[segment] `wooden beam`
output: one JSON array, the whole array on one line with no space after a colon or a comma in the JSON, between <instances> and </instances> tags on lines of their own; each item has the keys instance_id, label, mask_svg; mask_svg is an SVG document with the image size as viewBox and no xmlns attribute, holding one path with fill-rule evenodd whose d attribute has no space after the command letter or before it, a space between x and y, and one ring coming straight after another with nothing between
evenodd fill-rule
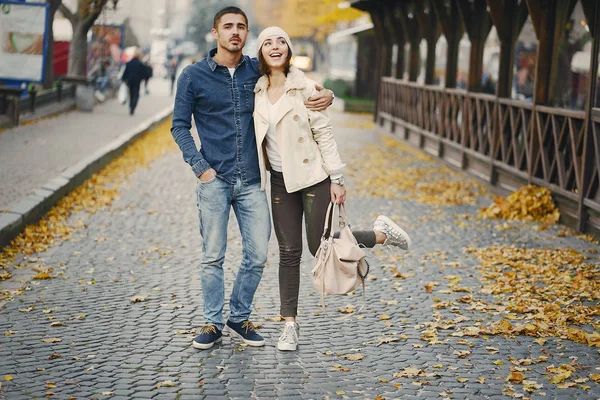
<instances>
[{"instance_id":1,"label":"wooden beam","mask_svg":"<svg viewBox=\"0 0 600 400\"><path fill-rule=\"evenodd\" d=\"M396 44L398 48L396 59L396 68L394 72L394 76L399 79L402 79L405 67L404 47L407 40L407 35L401 20L397 14L397 9L396 4L392 2L384 3L384 25L388 30L392 43ZM390 46L390 52L392 51Z\"/></svg>"},{"instance_id":2,"label":"wooden beam","mask_svg":"<svg viewBox=\"0 0 600 400\"><path fill-rule=\"evenodd\" d=\"M504 11L507 4L507 0L487 0L487 4L489 9L490 16L494 25L496 28L497 34L500 40L507 37L506 32L508 31L507 26L505 23L505 15ZM508 1L512 7L512 3L516 3L516 0Z\"/></svg>"},{"instance_id":3,"label":"wooden beam","mask_svg":"<svg viewBox=\"0 0 600 400\"><path fill-rule=\"evenodd\" d=\"M490 15L487 11L486 0L474 0L471 2L468 0L456 0L460 16L468 36L471 43L471 50L469 66L468 84L468 90L474 92L480 92L482 88L483 58L483 52L486 40L492 26L492 21Z\"/></svg>"},{"instance_id":4,"label":"wooden beam","mask_svg":"<svg viewBox=\"0 0 600 400\"><path fill-rule=\"evenodd\" d=\"M430 85L434 83L435 75L435 62L436 56L435 51L438 40L441 34L441 26L438 22L436 15L431 4L430 0L427 0L425 5L422 10L417 16L422 31L423 37L427 43L427 55L425 71L425 84Z\"/></svg>"},{"instance_id":5,"label":"wooden beam","mask_svg":"<svg viewBox=\"0 0 600 400\"><path fill-rule=\"evenodd\" d=\"M377 51L377 57L375 66L377 73L377 78L374 83L375 88L374 111L374 120L377 121L380 104L379 101L381 94L381 79L391 67L391 53L385 28L384 27L384 16L385 10L380 3L368 2L360 1L361 9L369 12L374 26L374 29L378 44Z\"/></svg>"},{"instance_id":6,"label":"wooden beam","mask_svg":"<svg viewBox=\"0 0 600 400\"><path fill-rule=\"evenodd\" d=\"M556 84L559 47L562 41L564 33L565 25L572 12L577 0L526 0L527 4L538 39L538 51L536 65L534 100L535 104L548 104L552 101L552 97Z\"/></svg>"},{"instance_id":7,"label":"wooden beam","mask_svg":"<svg viewBox=\"0 0 600 400\"><path fill-rule=\"evenodd\" d=\"M549 9L553 6L554 0L525 0L528 8L534 30L538 39L539 40L542 35L542 26L546 24L544 22L548 17L548 13L544 11L550 11Z\"/></svg>"},{"instance_id":8,"label":"wooden beam","mask_svg":"<svg viewBox=\"0 0 600 400\"><path fill-rule=\"evenodd\" d=\"M448 44L447 54L446 73L446 88L456 88L457 72L458 52L459 48L458 44L464 32L464 28L460 19L456 1L451 0L449 9L447 8L444 0L432 0L431 3L441 25L443 32Z\"/></svg>"},{"instance_id":9,"label":"wooden beam","mask_svg":"<svg viewBox=\"0 0 600 400\"><path fill-rule=\"evenodd\" d=\"M410 45L409 62L409 81L416 81L419 75L420 65L420 44L422 36L421 27L419 26L417 16L408 7L407 2L400 2L397 7L399 19L406 34L406 36Z\"/></svg>"},{"instance_id":10,"label":"wooden beam","mask_svg":"<svg viewBox=\"0 0 600 400\"><path fill-rule=\"evenodd\" d=\"M597 20L595 15L595 11L598 0L580 0L582 7L587 23L590 28L590 33L594 38L595 30L591 28L594 27Z\"/></svg>"},{"instance_id":11,"label":"wooden beam","mask_svg":"<svg viewBox=\"0 0 600 400\"><path fill-rule=\"evenodd\" d=\"M449 14L445 4L445 0L431 0L431 4L435 12L438 17L438 21L440 22L444 35L447 36L451 31L451 22L449 18Z\"/></svg>"},{"instance_id":12,"label":"wooden beam","mask_svg":"<svg viewBox=\"0 0 600 400\"><path fill-rule=\"evenodd\" d=\"M497 96L504 98L511 97L513 82L514 54L514 47L520 33L527 19L528 11L525 1L511 0L487 0L491 20L495 26L500 43L500 59L497 88Z\"/></svg>"}]
</instances>

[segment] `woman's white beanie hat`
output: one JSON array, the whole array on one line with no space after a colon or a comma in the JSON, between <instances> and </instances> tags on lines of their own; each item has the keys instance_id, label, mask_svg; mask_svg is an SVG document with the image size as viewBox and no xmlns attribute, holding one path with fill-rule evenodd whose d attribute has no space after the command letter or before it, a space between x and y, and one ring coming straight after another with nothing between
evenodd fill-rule
<instances>
[{"instance_id":1,"label":"woman's white beanie hat","mask_svg":"<svg viewBox=\"0 0 600 400\"><path fill-rule=\"evenodd\" d=\"M258 44L257 48L259 53L265 40L270 37L275 36L284 38L293 54L292 45L291 41L288 35L284 30L276 26L272 26L265 29L259 34L258 39Z\"/></svg>"}]
</instances>

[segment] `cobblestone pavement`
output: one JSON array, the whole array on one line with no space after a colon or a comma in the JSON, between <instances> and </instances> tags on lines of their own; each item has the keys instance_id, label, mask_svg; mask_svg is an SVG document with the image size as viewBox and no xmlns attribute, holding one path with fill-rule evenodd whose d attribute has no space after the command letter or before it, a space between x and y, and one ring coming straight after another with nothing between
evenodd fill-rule
<instances>
[{"instance_id":1,"label":"cobblestone pavement","mask_svg":"<svg viewBox=\"0 0 600 400\"><path fill-rule=\"evenodd\" d=\"M145 95L142 90L140 101L134 116L130 116L127 107L120 104L114 98L103 104L97 105L92 113L73 111L38 121L33 124L24 125L2 131L0 135L0 158L4 167L0 170L0 211L34 192L43 184L59 175L62 171L75 164L83 158L109 143L120 135L132 129L173 103L173 98L168 95L168 80L154 79L150 81L150 95Z\"/></svg>"},{"instance_id":2,"label":"cobblestone pavement","mask_svg":"<svg viewBox=\"0 0 600 400\"><path fill-rule=\"evenodd\" d=\"M483 196L477 205L436 208L412 201L351 196L356 182L350 182L348 208L354 227L368 229L379 212L391 216L410 232L414 246L410 254L373 250L370 256L372 276L367 285L367 307L360 317L337 323L324 317L310 280L311 260L307 250L303 262L299 321L302 330L298 352L278 352L275 347L281 324L273 321L278 313L277 246L273 234L268 262L255 301L254 319L268 343L262 348L245 347L229 337L209 351L191 349L192 330L203 325L199 263L201 246L194 195L195 180L176 149L132 176L113 206L85 219L86 228L38 257L64 274L52 280L27 283L32 289L6 303L0 319L0 371L1 393L7 399L53 398L102 399L251 399L345 398L368 399L500 399L509 386L505 380L514 366L508 359L534 359L543 354L548 361L520 367L526 378L544 386L529 394L521 384L511 384L516 392L535 399L599 399L600 386L591 379L564 390L549 382L544 370L548 365L576 364L571 380L600 372L599 348L551 337L543 347L526 335L508 339L501 336L453 337L453 330L441 331L439 345L421 340L424 324L432 321L436 302L455 300L466 293L426 292L426 282L438 281L442 289L447 274L462 275L461 286L480 287L475 258L461 251L465 245L518 244L534 247L571 247L580 251L592 250L598 247L573 236L557 237L559 226L538 232L530 223L501 233L491 224L468 221L469 229L459 227L458 214L473 213L491 199ZM378 138L368 116L334 115L342 155L349 161ZM240 259L241 240L234 218L231 219L225 266L227 295ZM328 299L330 314L340 315L336 310L361 303L359 294ZM490 316L470 310L461 313L484 325ZM133 296L148 296L145 302L131 303ZM402 274L399 278L390 273L390 264ZM53 344L42 341L51 338L63 339ZM369 179L369 171L362 171L362 179ZM52 322L62 322L63 326L51 327Z\"/></svg>"}]
</instances>

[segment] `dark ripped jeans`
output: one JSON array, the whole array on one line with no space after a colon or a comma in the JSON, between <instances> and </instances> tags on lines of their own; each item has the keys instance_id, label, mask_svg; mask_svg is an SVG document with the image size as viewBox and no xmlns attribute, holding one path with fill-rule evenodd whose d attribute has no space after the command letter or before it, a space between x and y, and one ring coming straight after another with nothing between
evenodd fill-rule
<instances>
[{"instance_id":1,"label":"dark ripped jeans","mask_svg":"<svg viewBox=\"0 0 600 400\"><path fill-rule=\"evenodd\" d=\"M272 211L275 231L279 246L280 261L279 268L279 283L281 307L280 313L284 317L293 317L297 316L300 275L300 265L303 246L302 241L302 219L304 214L308 246L313 257L319 247L325 221L327 209L331 199L329 178L310 187L291 193L287 193L284 183L283 174L275 171L271 171L271 189ZM375 246L376 240L374 231L352 231L358 243L370 248Z\"/></svg>"}]
</instances>

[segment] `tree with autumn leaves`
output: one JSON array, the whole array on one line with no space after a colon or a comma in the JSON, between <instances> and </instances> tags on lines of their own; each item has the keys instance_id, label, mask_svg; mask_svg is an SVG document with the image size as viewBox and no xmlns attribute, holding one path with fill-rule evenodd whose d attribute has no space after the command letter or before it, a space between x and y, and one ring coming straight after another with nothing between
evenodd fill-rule
<instances>
[{"instance_id":1,"label":"tree with autumn leaves","mask_svg":"<svg viewBox=\"0 0 600 400\"><path fill-rule=\"evenodd\" d=\"M73 35L69 51L68 74L73 75L86 76L87 50L87 33L101 13L104 8L108 5L116 8L118 0L77 0L77 10L72 11L60 0L45 0L49 5L49 35L47 55L45 62L45 67L44 88L50 88L54 82L54 37L52 29L55 13L60 10L63 15L71 22L73 30Z\"/></svg>"},{"instance_id":2,"label":"tree with autumn leaves","mask_svg":"<svg viewBox=\"0 0 600 400\"><path fill-rule=\"evenodd\" d=\"M65 17L72 23L73 34L69 50L69 54L68 71L70 75L86 76L87 52L87 34L105 7L110 4L113 8L117 6L118 0L78 0L76 10L72 10L62 3L60 5L60 10Z\"/></svg>"},{"instance_id":3,"label":"tree with autumn leaves","mask_svg":"<svg viewBox=\"0 0 600 400\"><path fill-rule=\"evenodd\" d=\"M261 29L273 25L277 25L284 29L292 39L297 38L310 42L314 45L317 52L322 53L321 47L324 43L327 35L335 31L337 23L341 21L352 21L364 16L365 14L349 6L348 2L337 0L254 0L254 14Z\"/></svg>"}]
</instances>

